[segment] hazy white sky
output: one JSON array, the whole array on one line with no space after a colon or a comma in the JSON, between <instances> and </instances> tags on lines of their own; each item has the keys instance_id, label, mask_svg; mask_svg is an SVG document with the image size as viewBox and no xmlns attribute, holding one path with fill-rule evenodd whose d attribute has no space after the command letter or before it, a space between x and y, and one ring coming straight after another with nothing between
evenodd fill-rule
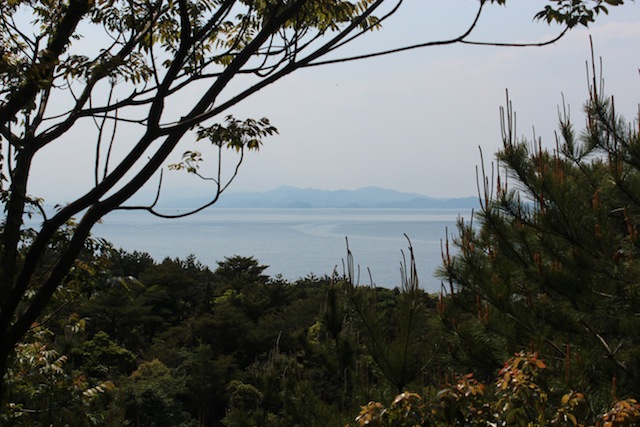
<instances>
[{"instance_id":1,"label":"hazy white sky","mask_svg":"<svg viewBox=\"0 0 640 427\"><path fill-rule=\"evenodd\" d=\"M327 189L353 189L370 185L440 197L476 195L476 166L480 162L479 146L489 161L500 146L499 107L504 104L506 88L518 113L518 133L530 137L534 125L538 136L551 146L563 93L577 124L581 124L580 112L587 93L585 62L590 57L589 34L593 37L596 55L602 57L607 92L615 95L619 111L631 118L637 113L640 90L640 3L629 2L623 6L614 8L588 29L575 29L554 45L538 48L509 48L466 46L448 46L422 49L379 58L301 70L287 77L234 108L232 112L239 118L268 116L280 132L279 136L269 138L260 152L250 154L230 191L263 191L286 185ZM379 31L349 47L349 52L367 52L425 40L446 38L462 32L475 11L476 2L468 0L407 0L396 16ZM493 6L482 22L474 39L492 41L541 41L554 36L558 29L541 22L532 22L532 17L547 2L511 0L506 7ZM39 159L41 172L29 192L49 200L68 196L74 180L72 171L56 163ZM190 185L173 172L165 175L169 186Z\"/></svg>"},{"instance_id":2,"label":"hazy white sky","mask_svg":"<svg viewBox=\"0 0 640 427\"><path fill-rule=\"evenodd\" d=\"M371 185L441 197L467 196L476 194L475 166L479 164L479 146L489 160L500 146L499 108L504 102L507 88L517 113L520 133L530 136L534 125L538 135L551 144L557 121L557 109L563 94L577 120L587 94L585 62L589 57L589 33L593 37L596 54L603 58L606 88L615 95L621 111L631 118L637 111L640 92L640 3L629 3L600 18L591 29L576 29L554 45L540 48L506 48L467 46L449 46L422 49L380 58L302 71L275 85L241 107L253 113L268 115L282 133L269 141L258 155L250 156L233 190L267 190L283 184L326 189L351 189ZM469 17L476 2L464 1L410 0L401 12L377 34L372 35L364 50L401 44L424 37L437 38L454 34ZM508 8L495 8L480 28L477 39L524 41L543 40L555 34L553 29L541 22L533 23L531 18L544 1L510 1ZM466 19L452 19L464 14Z\"/></svg>"}]
</instances>

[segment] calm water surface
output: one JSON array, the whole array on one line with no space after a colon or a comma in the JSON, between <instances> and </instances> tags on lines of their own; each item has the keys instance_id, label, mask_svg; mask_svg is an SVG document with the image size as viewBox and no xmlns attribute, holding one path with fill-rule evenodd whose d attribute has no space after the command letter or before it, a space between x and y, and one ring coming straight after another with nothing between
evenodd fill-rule
<instances>
[{"instance_id":1,"label":"calm water surface","mask_svg":"<svg viewBox=\"0 0 640 427\"><path fill-rule=\"evenodd\" d=\"M459 215L469 220L471 214L470 210L394 209L241 209L216 207L190 217L176 220L160 219L141 212L115 212L104 218L102 223L95 226L93 234L111 241L115 247L147 252L159 261L166 257L181 258L193 253L200 262L215 269L217 262L230 255L254 256L261 264L270 266L265 272L272 276L280 274L286 279L293 280L312 274L319 275L330 274L335 269L342 274L342 260L346 258L346 237L361 274L360 283L370 284L368 268L377 286L396 287L400 282L400 264L403 258L402 251L408 255L406 234L410 237L416 257L421 286L432 293L439 289L441 282L432 275L441 262L441 242L445 239L447 227L450 235L455 233L456 219Z\"/></svg>"}]
</instances>

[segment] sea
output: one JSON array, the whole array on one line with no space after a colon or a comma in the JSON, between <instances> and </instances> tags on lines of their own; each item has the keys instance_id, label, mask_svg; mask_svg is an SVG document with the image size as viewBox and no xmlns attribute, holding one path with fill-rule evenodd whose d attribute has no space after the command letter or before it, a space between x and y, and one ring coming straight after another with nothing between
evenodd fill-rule
<instances>
[{"instance_id":1,"label":"sea","mask_svg":"<svg viewBox=\"0 0 640 427\"><path fill-rule=\"evenodd\" d=\"M286 280L292 281L309 276L344 274L348 248L352 253L355 266L356 280L359 284L393 288L401 284L401 264L409 262L409 244L414 250L420 286L428 292L439 292L442 281L433 275L442 262L442 249L446 238L455 236L457 217L469 220L472 214L471 209L333 209L302 208L298 209L213 207L194 215L179 219L163 219L139 211L115 211L106 216L92 231L94 236L104 238L116 247L129 251L147 252L158 262L168 257L184 259L193 254L199 262L215 270L218 262L235 255L256 258L261 265L269 266L264 272L272 277L280 276Z\"/></svg>"}]
</instances>

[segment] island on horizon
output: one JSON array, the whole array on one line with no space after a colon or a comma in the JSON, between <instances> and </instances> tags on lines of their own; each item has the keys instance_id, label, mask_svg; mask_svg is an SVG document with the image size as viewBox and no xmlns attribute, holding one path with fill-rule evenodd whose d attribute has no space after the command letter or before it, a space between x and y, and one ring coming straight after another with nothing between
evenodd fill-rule
<instances>
[{"instance_id":1,"label":"island on horizon","mask_svg":"<svg viewBox=\"0 0 640 427\"><path fill-rule=\"evenodd\" d=\"M282 186L273 190L258 192L225 192L215 206L219 207L240 208L383 208L436 209L475 208L479 206L478 196L451 198L437 198L415 193L408 193L377 187L367 187L354 190L326 190L288 186ZM162 206L195 206L208 202L202 194L182 188L168 191L164 194Z\"/></svg>"}]
</instances>

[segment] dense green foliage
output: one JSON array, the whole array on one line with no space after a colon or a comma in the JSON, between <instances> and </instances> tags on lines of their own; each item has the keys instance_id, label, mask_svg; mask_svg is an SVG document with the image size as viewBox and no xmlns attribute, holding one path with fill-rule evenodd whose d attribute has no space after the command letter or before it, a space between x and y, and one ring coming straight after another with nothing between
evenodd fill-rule
<instances>
[{"instance_id":1,"label":"dense green foliage","mask_svg":"<svg viewBox=\"0 0 640 427\"><path fill-rule=\"evenodd\" d=\"M436 359L438 322L434 299L413 286L402 291L357 287L342 279L310 276L292 283L263 275L264 268L254 258L229 257L213 272L190 257L183 261L168 259L156 264L147 254L102 250L93 262L103 268L98 283L78 294L59 294L45 323L34 329L19 348L9 375L9 407L4 407L2 416L16 425L50 424L73 421L74 425L143 425L147 426L192 425L335 425L348 423L361 401L389 398L404 387L430 383L445 366ZM34 352L41 355L32 361Z\"/></svg>"},{"instance_id":2,"label":"dense green foliage","mask_svg":"<svg viewBox=\"0 0 640 427\"><path fill-rule=\"evenodd\" d=\"M102 249L86 255L87 265L100 266L100 273L82 293L59 293L44 323L35 325L20 346L7 374L9 404L0 409L0 421L15 426L49 425L240 426L324 426L328 425L389 426L511 425L596 426L636 425L640 417L640 406L628 394L625 400L607 385L589 385L584 393L571 388L584 372L559 369L552 354L549 364L536 355L519 352L505 363L490 366L484 357L508 353L508 347L490 331L482 332L490 355L468 350L471 343L465 329L473 322L459 309L465 305L451 296L431 296L420 290L412 254L404 270L401 289L378 289L353 285L353 261L349 253L345 277L307 277L291 282L265 276L263 267L255 259L235 256L223 260L213 272L192 257L155 262L146 254ZM446 325L463 324L451 332ZM377 402L392 401L388 408Z\"/></svg>"}]
</instances>

